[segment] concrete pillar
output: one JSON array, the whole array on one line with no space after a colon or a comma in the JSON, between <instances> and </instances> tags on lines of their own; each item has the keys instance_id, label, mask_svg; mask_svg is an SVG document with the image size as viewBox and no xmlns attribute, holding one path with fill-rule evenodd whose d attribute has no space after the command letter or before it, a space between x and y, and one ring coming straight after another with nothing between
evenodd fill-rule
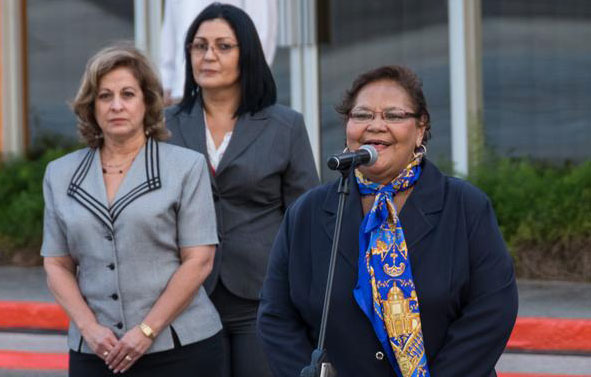
<instances>
[{"instance_id":1,"label":"concrete pillar","mask_svg":"<svg viewBox=\"0 0 591 377\"><path fill-rule=\"evenodd\" d=\"M0 0L0 30L1 38L0 57L1 61L0 68L1 101L0 106L0 155L19 155L24 153L27 141L26 118L26 65L25 16L26 2L17 0Z\"/></svg>"},{"instance_id":2,"label":"concrete pillar","mask_svg":"<svg viewBox=\"0 0 591 377\"><path fill-rule=\"evenodd\" d=\"M134 35L136 47L146 53L150 58L155 66L158 67L160 60L160 36L162 20L163 6L162 0L134 0Z\"/></svg>"},{"instance_id":3,"label":"concrete pillar","mask_svg":"<svg viewBox=\"0 0 591 377\"><path fill-rule=\"evenodd\" d=\"M464 176L468 174L470 169L478 165L482 158L484 146L483 119L483 102L482 73L481 0L448 0L449 20L451 111L452 159L455 173Z\"/></svg>"},{"instance_id":4,"label":"concrete pillar","mask_svg":"<svg viewBox=\"0 0 591 377\"><path fill-rule=\"evenodd\" d=\"M303 114L318 171L320 171L320 159L321 153L319 107L319 60L317 38L317 29L316 0L279 0L278 6L279 22L278 45L290 47L290 73L291 95L291 107Z\"/></svg>"}]
</instances>

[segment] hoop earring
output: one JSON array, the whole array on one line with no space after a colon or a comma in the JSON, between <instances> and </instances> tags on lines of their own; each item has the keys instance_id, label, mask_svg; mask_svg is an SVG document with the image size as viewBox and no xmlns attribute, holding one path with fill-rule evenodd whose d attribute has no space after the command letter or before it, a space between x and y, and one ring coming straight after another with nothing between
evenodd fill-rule
<instances>
[{"instance_id":1,"label":"hoop earring","mask_svg":"<svg viewBox=\"0 0 591 377\"><path fill-rule=\"evenodd\" d=\"M425 145L423 144L422 144L418 147L417 147L413 153L413 159L415 159L419 157L419 156L423 156L427 153L427 149Z\"/></svg>"}]
</instances>

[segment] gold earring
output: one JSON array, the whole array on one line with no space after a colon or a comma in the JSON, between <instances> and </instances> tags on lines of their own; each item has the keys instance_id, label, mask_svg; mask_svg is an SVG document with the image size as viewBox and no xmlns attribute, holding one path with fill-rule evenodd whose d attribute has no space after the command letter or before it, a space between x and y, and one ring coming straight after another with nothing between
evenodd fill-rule
<instances>
[{"instance_id":1,"label":"gold earring","mask_svg":"<svg viewBox=\"0 0 591 377\"><path fill-rule=\"evenodd\" d=\"M413 153L413 159L416 159L420 157L420 156L424 156L427 152L427 149L425 145L423 144L421 144L421 145L417 147Z\"/></svg>"}]
</instances>

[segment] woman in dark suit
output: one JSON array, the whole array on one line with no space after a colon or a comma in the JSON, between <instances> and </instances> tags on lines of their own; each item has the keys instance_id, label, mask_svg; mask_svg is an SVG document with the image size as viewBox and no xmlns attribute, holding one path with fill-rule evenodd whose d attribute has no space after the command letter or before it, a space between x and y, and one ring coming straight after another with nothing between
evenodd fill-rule
<instances>
[{"instance_id":1,"label":"woman in dark suit","mask_svg":"<svg viewBox=\"0 0 591 377\"><path fill-rule=\"evenodd\" d=\"M430 130L430 119L420 81L412 71L399 65L368 71L355 81L338 110L345 116L347 148L354 151L364 144L374 145L379 156L375 165L359 167L349 178L351 193L345 208L325 343L328 357L340 376L425 376L440 377L475 376L484 377L495 376L494 367L503 350L514 323L517 310L517 293L512 262L500 233L490 201L480 190L461 180L443 175L425 156ZM288 210L271 253L268 274L263 288L258 325L274 376L295 376L309 361L310 355L317 342L338 199L336 183L310 190Z\"/></svg>"},{"instance_id":2,"label":"woman in dark suit","mask_svg":"<svg viewBox=\"0 0 591 377\"><path fill-rule=\"evenodd\" d=\"M172 132L171 142L197 150L206 156L210 170L220 241L216 255L216 264L206 286L223 322L226 347L226 376L269 376L268 366L256 335L256 316L260 291L272 242L287 207L301 194L319 182L302 115L276 103L276 88L253 23L246 13L234 6L215 3L206 8L194 21L188 30L186 40L186 79L183 99L178 105L168 109L165 114L167 126Z\"/></svg>"}]
</instances>

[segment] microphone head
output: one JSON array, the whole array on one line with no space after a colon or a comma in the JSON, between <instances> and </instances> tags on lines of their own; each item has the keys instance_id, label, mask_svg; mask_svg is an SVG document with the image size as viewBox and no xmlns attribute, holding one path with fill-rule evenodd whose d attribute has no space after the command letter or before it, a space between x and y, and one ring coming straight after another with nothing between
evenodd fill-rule
<instances>
[{"instance_id":1,"label":"microphone head","mask_svg":"<svg viewBox=\"0 0 591 377\"><path fill-rule=\"evenodd\" d=\"M366 163L363 165L370 166L374 164L375 164L378 158L378 153L376 149L371 145L363 145L359 148L368 151L370 155L370 160Z\"/></svg>"}]
</instances>

